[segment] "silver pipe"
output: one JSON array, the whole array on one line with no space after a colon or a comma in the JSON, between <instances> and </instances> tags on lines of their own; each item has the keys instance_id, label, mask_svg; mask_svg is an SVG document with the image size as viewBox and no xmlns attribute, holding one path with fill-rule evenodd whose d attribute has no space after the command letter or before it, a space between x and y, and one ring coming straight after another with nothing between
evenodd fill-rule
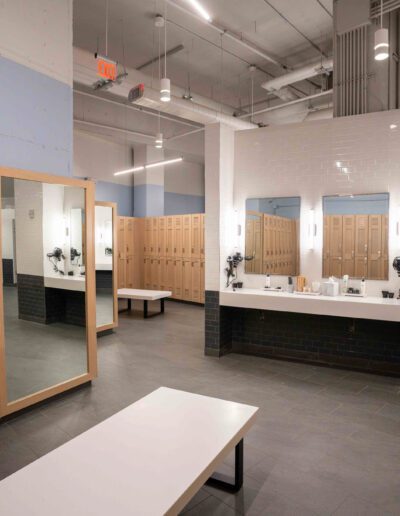
<instances>
[{"instance_id":1,"label":"silver pipe","mask_svg":"<svg viewBox=\"0 0 400 516\"><path fill-rule=\"evenodd\" d=\"M328 95L333 93L333 88L322 92L298 99L282 104L280 104L266 108L256 111L252 114L253 113L247 113L239 116L238 118L245 118L254 115L254 116L260 114L278 109L284 108L290 106L317 98Z\"/></svg>"},{"instance_id":2,"label":"silver pipe","mask_svg":"<svg viewBox=\"0 0 400 516\"><path fill-rule=\"evenodd\" d=\"M165 139L165 141L172 141L183 137L197 133L202 131L206 128L202 127L191 131L173 136Z\"/></svg>"},{"instance_id":3,"label":"silver pipe","mask_svg":"<svg viewBox=\"0 0 400 516\"><path fill-rule=\"evenodd\" d=\"M80 124L89 126L93 127L97 127L109 130L111 130L124 133L151 139L153 142L154 140L154 134L142 133L143 132L134 131L127 129L120 128L115 126L111 126L104 124L82 120L75 117L74 116L73 121Z\"/></svg>"}]
</instances>

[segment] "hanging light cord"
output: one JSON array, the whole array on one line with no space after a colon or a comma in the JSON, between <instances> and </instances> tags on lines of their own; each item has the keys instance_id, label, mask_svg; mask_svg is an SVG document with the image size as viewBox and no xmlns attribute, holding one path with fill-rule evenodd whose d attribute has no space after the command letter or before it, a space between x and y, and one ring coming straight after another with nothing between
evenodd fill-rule
<instances>
[{"instance_id":1,"label":"hanging light cord","mask_svg":"<svg viewBox=\"0 0 400 516\"><path fill-rule=\"evenodd\" d=\"M381 28L383 28L383 0L381 0Z\"/></svg>"},{"instance_id":2,"label":"hanging light cord","mask_svg":"<svg viewBox=\"0 0 400 516\"><path fill-rule=\"evenodd\" d=\"M106 0L106 11L105 30L105 52L107 58L108 56L108 0Z\"/></svg>"},{"instance_id":3,"label":"hanging light cord","mask_svg":"<svg viewBox=\"0 0 400 516\"><path fill-rule=\"evenodd\" d=\"M164 77L167 77L167 0L164 0Z\"/></svg>"}]
</instances>

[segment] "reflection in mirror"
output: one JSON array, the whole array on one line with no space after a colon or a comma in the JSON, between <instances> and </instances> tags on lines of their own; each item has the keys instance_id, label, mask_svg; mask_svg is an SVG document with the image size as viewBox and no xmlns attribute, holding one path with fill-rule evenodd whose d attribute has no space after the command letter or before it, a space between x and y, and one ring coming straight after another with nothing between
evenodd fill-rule
<instances>
[{"instance_id":1,"label":"reflection in mirror","mask_svg":"<svg viewBox=\"0 0 400 516\"><path fill-rule=\"evenodd\" d=\"M355 278L364 278L380 280L388 279L388 228L389 194L384 192L378 194L338 196L327 196L323 198L324 224L323 247L323 277L331 276L340 277L346 275Z\"/></svg>"},{"instance_id":2,"label":"reflection in mirror","mask_svg":"<svg viewBox=\"0 0 400 516\"><path fill-rule=\"evenodd\" d=\"M83 265L71 259L71 243L69 237L73 222L72 212L77 209L82 213L85 207L85 189L41 182L1 177L2 258L7 399L11 402L87 373L86 315L85 308L85 279ZM82 251L82 220L80 231Z\"/></svg>"},{"instance_id":3,"label":"reflection in mirror","mask_svg":"<svg viewBox=\"0 0 400 516\"><path fill-rule=\"evenodd\" d=\"M288 197L286 198L259 198L246 200L246 256L254 256L253 260L246 261L245 268L246 273L283 275L294 276L299 275L299 237L300 197Z\"/></svg>"},{"instance_id":4,"label":"reflection in mirror","mask_svg":"<svg viewBox=\"0 0 400 516\"><path fill-rule=\"evenodd\" d=\"M113 280L113 210L112 206L105 206L95 205L95 252L96 274L96 324L97 328L113 324L114 320L114 303Z\"/></svg>"}]
</instances>

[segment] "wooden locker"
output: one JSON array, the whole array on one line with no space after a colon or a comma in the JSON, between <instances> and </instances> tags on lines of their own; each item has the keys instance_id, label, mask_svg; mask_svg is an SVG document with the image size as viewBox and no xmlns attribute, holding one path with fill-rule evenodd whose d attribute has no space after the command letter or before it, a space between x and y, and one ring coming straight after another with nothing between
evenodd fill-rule
<instances>
[{"instance_id":1,"label":"wooden locker","mask_svg":"<svg viewBox=\"0 0 400 516\"><path fill-rule=\"evenodd\" d=\"M246 222L245 245L245 252L246 256L252 256L254 253L254 220L252 219L246 218ZM245 273L254 273L254 259L245 262Z\"/></svg>"},{"instance_id":2,"label":"wooden locker","mask_svg":"<svg viewBox=\"0 0 400 516\"><path fill-rule=\"evenodd\" d=\"M355 271L354 276L357 278L367 277L368 267L368 215L356 215L355 218Z\"/></svg>"},{"instance_id":3,"label":"wooden locker","mask_svg":"<svg viewBox=\"0 0 400 516\"><path fill-rule=\"evenodd\" d=\"M174 257L182 257L182 236L183 232L182 228L183 226L183 217L179 215L178 216L174 216L174 223L173 221L174 227Z\"/></svg>"},{"instance_id":4,"label":"wooden locker","mask_svg":"<svg viewBox=\"0 0 400 516\"><path fill-rule=\"evenodd\" d=\"M174 252L175 240L174 236L175 232L174 225L174 217L169 215L166 219L166 256L169 257L174 257Z\"/></svg>"},{"instance_id":5,"label":"wooden locker","mask_svg":"<svg viewBox=\"0 0 400 516\"><path fill-rule=\"evenodd\" d=\"M182 299L189 301L193 300L192 299L192 263L190 259L183 259L182 262Z\"/></svg>"},{"instance_id":6,"label":"wooden locker","mask_svg":"<svg viewBox=\"0 0 400 516\"><path fill-rule=\"evenodd\" d=\"M159 258L159 251L160 253L159 245L158 230L159 222L158 217L151 217L151 234L152 232L151 241L151 247L150 252L151 256Z\"/></svg>"},{"instance_id":7,"label":"wooden locker","mask_svg":"<svg viewBox=\"0 0 400 516\"><path fill-rule=\"evenodd\" d=\"M144 240L143 251L145 256L149 256L151 255L152 243L152 222L150 217L146 217L144 220Z\"/></svg>"},{"instance_id":8,"label":"wooden locker","mask_svg":"<svg viewBox=\"0 0 400 516\"><path fill-rule=\"evenodd\" d=\"M254 259L246 263L251 263L253 264L252 268L254 273L261 274L262 272L262 255L263 251L262 246L262 218L258 216L258 219L253 221L254 222L253 227L253 245Z\"/></svg>"},{"instance_id":9,"label":"wooden locker","mask_svg":"<svg viewBox=\"0 0 400 516\"><path fill-rule=\"evenodd\" d=\"M323 219L323 277L330 277L330 265L329 261L330 257L330 216L325 215Z\"/></svg>"},{"instance_id":10,"label":"wooden locker","mask_svg":"<svg viewBox=\"0 0 400 516\"><path fill-rule=\"evenodd\" d=\"M330 260L329 258L330 266L330 275L337 277L342 277L342 253L343 231L343 219L342 215L330 215L330 246Z\"/></svg>"},{"instance_id":11,"label":"wooden locker","mask_svg":"<svg viewBox=\"0 0 400 516\"><path fill-rule=\"evenodd\" d=\"M201 214L201 231L200 235L201 237L200 246L200 257L203 261L205 257L205 213Z\"/></svg>"},{"instance_id":12,"label":"wooden locker","mask_svg":"<svg viewBox=\"0 0 400 516\"><path fill-rule=\"evenodd\" d=\"M159 290L168 290L167 287L168 278L167 275L167 259L163 257L162 256L159 260L158 269L160 270L158 271L159 277Z\"/></svg>"},{"instance_id":13,"label":"wooden locker","mask_svg":"<svg viewBox=\"0 0 400 516\"><path fill-rule=\"evenodd\" d=\"M138 253L133 255L132 260L132 278L133 288L138 289L144 289L144 263L142 255Z\"/></svg>"},{"instance_id":14,"label":"wooden locker","mask_svg":"<svg viewBox=\"0 0 400 516\"><path fill-rule=\"evenodd\" d=\"M149 257L147 257L143 259L144 265L144 288L147 289L151 290L152 288L152 268L151 263L152 259Z\"/></svg>"},{"instance_id":15,"label":"wooden locker","mask_svg":"<svg viewBox=\"0 0 400 516\"><path fill-rule=\"evenodd\" d=\"M191 217L191 258L196 259L200 259L201 249L201 214L192 214Z\"/></svg>"},{"instance_id":16,"label":"wooden locker","mask_svg":"<svg viewBox=\"0 0 400 516\"><path fill-rule=\"evenodd\" d=\"M177 299L182 299L183 295L182 284L182 272L183 268L182 263L182 259L180 258L176 258L178 259L174 259L174 282L173 297Z\"/></svg>"},{"instance_id":17,"label":"wooden locker","mask_svg":"<svg viewBox=\"0 0 400 516\"><path fill-rule=\"evenodd\" d=\"M200 303L201 299L201 265L200 260L191 260L191 301Z\"/></svg>"},{"instance_id":18,"label":"wooden locker","mask_svg":"<svg viewBox=\"0 0 400 516\"><path fill-rule=\"evenodd\" d=\"M343 238L342 251L343 249L342 258L342 275L348 274L350 277L354 277L355 273L355 215L343 215Z\"/></svg>"},{"instance_id":19,"label":"wooden locker","mask_svg":"<svg viewBox=\"0 0 400 516\"><path fill-rule=\"evenodd\" d=\"M272 218L270 215L264 214L263 221L263 274L271 274L273 271L273 241L272 222Z\"/></svg>"},{"instance_id":20,"label":"wooden locker","mask_svg":"<svg viewBox=\"0 0 400 516\"><path fill-rule=\"evenodd\" d=\"M125 254L124 221L124 217L118 217L118 288L125 288L125 272L126 268L125 261Z\"/></svg>"},{"instance_id":21,"label":"wooden locker","mask_svg":"<svg viewBox=\"0 0 400 516\"><path fill-rule=\"evenodd\" d=\"M382 258L382 215L369 215L368 218L368 279L382 279L383 275Z\"/></svg>"},{"instance_id":22,"label":"wooden locker","mask_svg":"<svg viewBox=\"0 0 400 516\"><path fill-rule=\"evenodd\" d=\"M170 258L166 258L165 262L166 272L165 270L166 276L166 290L172 292L172 297L174 297L174 260Z\"/></svg>"},{"instance_id":23,"label":"wooden locker","mask_svg":"<svg viewBox=\"0 0 400 516\"><path fill-rule=\"evenodd\" d=\"M130 257L133 255L134 247L134 219L131 217L124 217L124 227L125 247L125 251L126 257Z\"/></svg>"},{"instance_id":24,"label":"wooden locker","mask_svg":"<svg viewBox=\"0 0 400 516\"><path fill-rule=\"evenodd\" d=\"M200 302L203 303L205 303L205 262L203 261L202 260L200 265L201 269L201 279L200 277L201 283Z\"/></svg>"},{"instance_id":25,"label":"wooden locker","mask_svg":"<svg viewBox=\"0 0 400 516\"><path fill-rule=\"evenodd\" d=\"M382 275L382 279L387 280L388 278L389 257L388 254L388 215L381 215L382 219Z\"/></svg>"},{"instance_id":26,"label":"wooden locker","mask_svg":"<svg viewBox=\"0 0 400 516\"><path fill-rule=\"evenodd\" d=\"M151 258L151 289L155 290L159 290L160 284L160 259L158 258Z\"/></svg>"},{"instance_id":27,"label":"wooden locker","mask_svg":"<svg viewBox=\"0 0 400 516\"><path fill-rule=\"evenodd\" d=\"M134 267L133 260L133 256L130 257L127 257L126 261L125 259L126 267L126 272L125 287L128 288L134 288L134 282L133 265Z\"/></svg>"},{"instance_id":28,"label":"wooden locker","mask_svg":"<svg viewBox=\"0 0 400 516\"><path fill-rule=\"evenodd\" d=\"M167 217L158 217L158 240L159 256L162 257L166 257L167 255Z\"/></svg>"},{"instance_id":29,"label":"wooden locker","mask_svg":"<svg viewBox=\"0 0 400 516\"><path fill-rule=\"evenodd\" d=\"M182 218L182 258L191 258L192 246L192 242L191 219L191 215L183 215Z\"/></svg>"}]
</instances>

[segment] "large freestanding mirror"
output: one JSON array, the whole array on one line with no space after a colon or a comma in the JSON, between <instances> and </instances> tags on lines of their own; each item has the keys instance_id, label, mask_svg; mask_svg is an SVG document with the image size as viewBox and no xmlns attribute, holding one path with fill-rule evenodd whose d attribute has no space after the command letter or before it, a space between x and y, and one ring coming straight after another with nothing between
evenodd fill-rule
<instances>
[{"instance_id":1,"label":"large freestanding mirror","mask_svg":"<svg viewBox=\"0 0 400 516\"><path fill-rule=\"evenodd\" d=\"M117 270L117 264L118 260L115 259L117 232L117 204L110 202L95 201L95 257L96 279L96 322L97 332L101 332L112 329L118 325L118 309L117 286L118 275Z\"/></svg>"},{"instance_id":2,"label":"large freestanding mirror","mask_svg":"<svg viewBox=\"0 0 400 516\"><path fill-rule=\"evenodd\" d=\"M299 237L300 197L287 197L285 198L255 198L246 200L246 231L245 250L246 256L253 256L252 260L245 261L245 273L286 275L295 276L299 274Z\"/></svg>"},{"instance_id":3,"label":"large freestanding mirror","mask_svg":"<svg viewBox=\"0 0 400 516\"><path fill-rule=\"evenodd\" d=\"M0 241L2 256L0 302L0 417L4 416L89 381L97 375L95 311L94 247L93 242L94 184L90 182L10 169L0 169L1 185L1 224Z\"/></svg>"},{"instance_id":4,"label":"large freestanding mirror","mask_svg":"<svg viewBox=\"0 0 400 516\"><path fill-rule=\"evenodd\" d=\"M323 197L324 224L323 247L323 277L334 276L339 277L346 275L352 278L362 278L376 280L388 280L388 227L389 193L377 193L377 194L330 196Z\"/></svg>"}]
</instances>

